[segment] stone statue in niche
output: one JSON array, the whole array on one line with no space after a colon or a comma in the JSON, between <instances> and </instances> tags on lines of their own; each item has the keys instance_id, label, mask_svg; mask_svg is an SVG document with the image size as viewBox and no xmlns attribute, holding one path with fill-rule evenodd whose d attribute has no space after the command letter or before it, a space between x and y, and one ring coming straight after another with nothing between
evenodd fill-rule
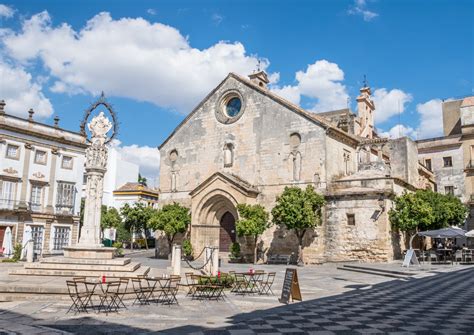
<instances>
[{"instance_id":1,"label":"stone statue in niche","mask_svg":"<svg viewBox=\"0 0 474 335\"><path fill-rule=\"evenodd\" d=\"M293 181L298 181L300 180L301 170L301 159L302 161L301 153L299 152L293 152L290 154L292 170L292 175Z\"/></svg>"}]
</instances>

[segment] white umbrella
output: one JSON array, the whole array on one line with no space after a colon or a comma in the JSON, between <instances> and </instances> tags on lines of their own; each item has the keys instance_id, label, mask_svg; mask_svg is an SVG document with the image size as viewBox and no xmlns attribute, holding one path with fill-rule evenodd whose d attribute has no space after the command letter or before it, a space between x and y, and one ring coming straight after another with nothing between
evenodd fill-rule
<instances>
[{"instance_id":1,"label":"white umbrella","mask_svg":"<svg viewBox=\"0 0 474 335\"><path fill-rule=\"evenodd\" d=\"M22 248L21 259L24 259L26 252L26 245L28 241L32 240L32 230L31 226L27 225L26 226L24 230Z\"/></svg>"},{"instance_id":2,"label":"white umbrella","mask_svg":"<svg viewBox=\"0 0 474 335\"><path fill-rule=\"evenodd\" d=\"M474 230L472 230L468 232L464 235L467 237L474 237Z\"/></svg>"},{"instance_id":3,"label":"white umbrella","mask_svg":"<svg viewBox=\"0 0 474 335\"><path fill-rule=\"evenodd\" d=\"M3 254L10 258L13 256L12 234L10 227L7 227L4 234L4 237L2 246L3 250Z\"/></svg>"}]
</instances>

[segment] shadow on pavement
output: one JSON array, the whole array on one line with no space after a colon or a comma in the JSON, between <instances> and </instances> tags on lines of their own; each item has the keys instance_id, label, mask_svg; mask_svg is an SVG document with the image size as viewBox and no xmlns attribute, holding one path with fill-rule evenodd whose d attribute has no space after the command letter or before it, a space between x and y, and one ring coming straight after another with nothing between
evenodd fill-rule
<instances>
[{"instance_id":1,"label":"shadow on pavement","mask_svg":"<svg viewBox=\"0 0 474 335\"><path fill-rule=\"evenodd\" d=\"M0 321L29 318L25 324L40 324L49 328L78 334L140 334L149 333L172 334L244 334L287 333L296 332L302 334L314 333L335 334L382 333L402 332L406 334L422 334L445 333L468 334L474 331L474 268L468 268L457 271L438 274L419 279L397 280L382 283L367 287L363 285L353 285L354 290L338 295L281 306L274 308L235 315L227 320L229 325L223 328L212 328L188 325L157 331L98 320L88 316L57 321L51 324L49 320L41 321L28 316L0 309Z\"/></svg>"}]
</instances>

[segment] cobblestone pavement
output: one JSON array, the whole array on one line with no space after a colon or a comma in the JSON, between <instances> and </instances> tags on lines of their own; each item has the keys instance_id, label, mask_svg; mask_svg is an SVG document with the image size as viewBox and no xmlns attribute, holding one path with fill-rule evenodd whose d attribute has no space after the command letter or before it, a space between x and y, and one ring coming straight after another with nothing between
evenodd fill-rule
<instances>
[{"instance_id":1,"label":"cobblestone pavement","mask_svg":"<svg viewBox=\"0 0 474 335\"><path fill-rule=\"evenodd\" d=\"M474 268L453 267L431 268L408 279L398 280L380 276L338 270L336 265L327 264L322 266L310 266L298 269L301 288L305 302L281 306L277 300L277 296L238 296L228 293L225 301L195 302L180 292L178 306L149 305L145 306L131 306L131 301L127 303L128 309L116 314L66 314L70 301L21 301L0 303L0 334L143 334L147 333L174 334L282 334L290 333L313 334L401 333L406 334L461 334L474 333ZM275 293L279 294L285 266L255 266L263 269L277 271ZM167 263L147 259L147 263L163 268ZM245 270L249 265L227 265L237 270ZM392 267L399 269L399 264Z\"/></svg>"}]
</instances>

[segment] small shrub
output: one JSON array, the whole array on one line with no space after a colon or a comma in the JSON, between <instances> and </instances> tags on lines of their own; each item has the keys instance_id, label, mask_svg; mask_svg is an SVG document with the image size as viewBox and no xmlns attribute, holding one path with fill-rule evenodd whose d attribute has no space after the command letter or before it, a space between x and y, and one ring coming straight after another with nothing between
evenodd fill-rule
<instances>
[{"instance_id":1,"label":"small shrub","mask_svg":"<svg viewBox=\"0 0 474 335\"><path fill-rule=\"evenodd\" d=\"M13 255L12 260L15 262L19 261L21 258L22 245L19 243L17 243L14 247Z\"/></svg>"},{"instance_id":2,"label":"small shrub","mask_svg":"<svg viewBox=\"0 0 474 335\"><path fill-rule=\"evenodd\" d=\"M188 257L188 258L192 256L193 254L193 248L191 243L190 240L187 239L183 241L182 245L182 249L184 256Z\"/></svg>"},{"instance_id":3,"label":"small shrub","mask_svg":"<svg viewBox=\"0 0 474 335\"><path fill-rule=\"evenodd\" d=\"M233 242L230 249L230 257L234 259L237 259L241 257L241 251L240 244L237 242Z\"/></svg>"},{"instance_id":4,"label":"small shrub","mask_svg":"<svg viewBox=\"0 0 474 335\"><path fill-rule=\"evenodd\" d=\"M123 243L118 241L116 242L114 242L112 246L115 248L116 248L116 251L115 252L117 256L122 256L123 254Z\"/></svg>"}]
</instances>

